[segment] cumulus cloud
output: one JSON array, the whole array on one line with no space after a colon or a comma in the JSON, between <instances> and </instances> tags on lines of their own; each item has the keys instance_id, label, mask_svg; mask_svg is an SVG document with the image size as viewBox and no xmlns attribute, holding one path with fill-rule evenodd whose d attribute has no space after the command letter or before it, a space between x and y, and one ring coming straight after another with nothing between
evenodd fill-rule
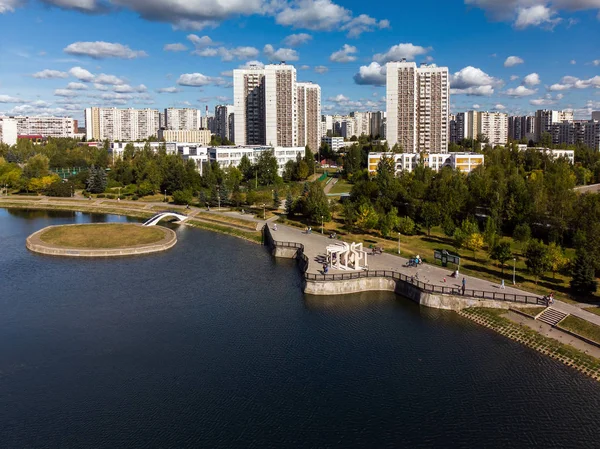
<instances>
[{"instance_id":1,"label":"cumulus cloud","mask_svg":"<svg viewBox=\"0 0 600 449\"><path fill-rule=\"evenodd\" d=\"M95 76L94 78L94 82L100 84L112 85L116 85L125 84L125 81L118 77L114 75L111 75L102 73L100 74Z\"/></svg>"},{"instance_id":2,"label":"cumulus cloud","mask_svg":"<svg viewBox=\"0 0 600 449\"><path fill-rule=\"evenodd\" d=\"M160 88L155 91L158 93L176 93L181 91L182 90L176 87L167 87L165 88Z\"/></svg>"},{"instance_id":3,"label":"cumulus cloud","mask_svg":"<svg viewBox=\"0 0 600 449\"><path fill-rule=\"evenodd\" d=\"M243 60L256 58L260 54L259 50L253 47L244 46L234 48L218 47L219 48L211 47L196 50L191 54L204 57L214 57L219 56L224 61L231 61L235 59Z\"/></svg>"},{"instance_id":4,"label":"cumulus cloud","mask_svg":"<svg viewBox=\"0 0 600 449\"><path fill-rule=\"evenodd\" d=\"M517 65L525 63L523 59L517 56L510 56L505 60L504 65L504 67L513 67Z\"/></svg>"},{"instance_id":5,"label":"cumulus cloud","mask_svg":"<svg viewBox=\"0 0 600 449\"><path fill-rule=\"evenodd\" d=\"M501 104L496 104L495 107L495 109L500 110L505 110L506 108L507 107Z\"/></svg>"},{"instance_id":6,"label":"cumulus cloud","mask_svg":"<svg viewBox=\"0 0 600 449\"><path fill-rule=\"evenodd\" d=\"M399 61L404 58L408 60L414 60L417 56L425 54L433 50L432 47L424 47L415 45L411 43L401 43L391 47L387 52L374 55L373 60L381 64L384 64L391 61Z\"/></svg>"},{"instance_id":7,"label":"cumulus cloud","mask_svg":"<svg viewBox=\"0 0 600 449\"><path fill-rule=\"evenodd\" d=\"M276 16L276 22L281 25L290 26L297 28L302 28L312 30L330 30L337 27L341 24L351 20L351 11L328 0L299 0L284 7Z\"/></svg>"},{"instance_id":8,"label":"cumulus cloud","mask_svg":"<svg viewBox=\"0 0 600 449\"><path fill-rule=\"evenodd\" d=\"M286 45L290 47L296 47L309 42L312 38L313 37L309 34L305 33L301 33L297 34L292 34L286 37L283 42Z\"/></svg>"},{"instance_id":9,"label":"cumulus cloud","mask_svg":"<svg viewBox=\"0 0 600 449\"><path fill-rule=\"evenodd\" d=\"M390 22L386 19L380 21L365 14L361 14L340 27L341 30L346 31L349 38L358 38L362 33L374 31L376 29L384 29L390 27Z\"/></svg>"},{"instance_id":10,"label":"cumulus cloud","mask_svg":"<svg viewBox=\"0 0 600 449\"><path fill-rule=\"evenodd\" d=\"M583 80L576 77L570 76L566 76L561 79L560 83L557 83L550 86L549 91L563 91L571 89L585 89L591 87L596 88L600 88L600 76L597 75L592 78Z\"/></svg>"},{"instance_id":11,"label":"cumulus cloud","mask_svg":"<svg viewBox=\"0 0 600 449\"><path fill-rule=\"evenodd\" d=\"M80 96L81 92L76 91L78 90L64 89L57 89L53 92L55 96L68 97L73 97Z\"/></svg>"},{"instance_id":12,"label":"cumulus cloud","mask_svg":"<svg viewBox=\"0 0 600 449\"><path fill-rule=\"evenodd\" d=\"M290 61L297 61L299 58L297 51L293 49L289 48L280 48L276 50L270 43L264 46L263 52L269 61L275 62Z\"/></svg>"},{"instance_id":13,"label":"cumulus cloud","mask_svg":"<svg viewBox=\"0 0 600 449\"><path fill-rule=\"evenodd\" d=\"M55 70L46 69L39 72L33 74L32 77L38 79L57 79L66 78L69 76L68 73L56 70Z\"/></svg>"},{"instance_id":14,"label":"cumulus cloud","mask_svg":"<svg viewBox=\"0 0 600 449\"><path fill-rule=\"evenodd\" d=\"M348 100L350 99L342 94L338 94L337 96L333 97L329 97L328 100L329 101L337 103L342 103L350 101Z\"/></svg>"},{"instance_id":15,"label":"cumulus cloud","mask_svg":"<svg viewBox=\"0 0 600 449\"><path fill-rule=\"evenodd\" d=\"M94 79L94 75L90 72L87 70L77 66L70 69L69 72L70 75L82 81L87 82L92 82Z\"/></svg>"},{"instance_id":16,"label":"cumulus cloud","mask_svg":"<svg viewBox=\"0 0 600 449\"><path fill-rule=\"evenodd\" d=\"M137 92L138 93L145 92L147 91L147 87L145 85L141 84L137 86L131 86L127 84L123 84L119 85L113 86L112 90L115 92L122 93L133 93Z\"/></svg>"},{"instance_id":17,"label":"cumulus cloud","mask_svg":"<svg viewBox=\"0 0 600 449\"><path fill-rule=\"evenodd\" d=\"M515 97L521 97L534 95L537 91L537 90L526 88L528 87L522 86L517 86L519 87L507 89L505 93L510 96Z\"/></svg>"},{"instance_id":18,"label":"cumulus cloud","mask_svg":"<svg viewBox=\"0 0 600 449\"><path fill-rule=\"evenodd\" d=\"M523 83L528 86L535 86L540 84L541 82L539 75L536 73L531 73L524 78Z\"/></svg>"},{"instance_id":19,"label":"cumulus cloud","mask_svg":"<svg viewBox=\"0 0 600 449\"><path fill-rule=\"evenodd\" d=\"M321 74L327 73L329 69L325 66L319 65L321 66L316 66L314 69L315 72Z\"/></svg>"},{"instance_id":20,"label":"cumulus cloud","mask_svg":"<svg viewBox=\"0 0 600 449\"><path fill-rule=\"evenodd\" d=\"M381 86L386 84L386 66L380 64L376 62L373 62L367 66L360 66L359 71L353 78L356 84L361 85L372 85Z\"/></svg>"},{"instance_id":21,"label":"cumulus cloud","mask_svg":"<svg viewBox=\"0 0 600 449\"><path fill-rule=\"evenodd\" d=\"M87 84L75 82L71 82L67 85L66 89L73 90L87 90L88 88Z\"/></svg>"},{"instance_id":22,"label":"cumulus cloud","mask_svg":"<svg viewBox=\"0 0 600 449\"><path fill-rule=\"evenodd\" d=\"M4 13L14 12L15 8L21 5L21 1L19 0L0 0L0 14L6 14Z\"/></svg>"},{"instance_id":23,"label":"cumulus cloud","mask_svg":"<svg viewBox=\"0 0 600 449\"><path fill-rule=\"evenodd\" d=\"M19 98L7 95L1 94L0 95L0 103L12 103L14 104L25 103L25 101Z\"/></svg>"},{"instance_id":24,"label":"cumulus cloud","mask_svg":"<svg viewBox=\"0 0 600 449\"><path fill-rule=\"evenodd\" d=\"M522 29L532 26L546 25L551 28L552 28L562 20L559 18L555 18L556 12L543 5L537 5L524 8L519 8L516 20L515 21L515 28Z\"/></svg>"},{"instance_id":25,"label":"cumulus cloud","mask_svg":"<svg viewBox=\"0 0 600 449\"><path fill-rule=\"evenodd\" d=\"M174 43L170 44L166 44L163 48L164 51L168 51L177 52L186 51L187 47L183 44L179 43Z\"/></svg>"},{"instance_id":26,"label":"cumulus cloud","mask_svg":"<svg viewBox=\"0 0 600 449\"><path fill-rule=\"evenodd\" d=\"M63 49L65 53L78 56L87 56L96 59L114 58L129 59L134 59L140 57L144 57L148 56L146 52L143 51L133 50L128 46L118 43L112 43L101 41L97 41L95 42L76 42L69 45Z\"/></svg>"},{"instance_id":27,"label":"cumulus cloud","mask_svg":"<svg viewBox=\"0 0 600 449\"><path fill-rule=\"evenodd\" d=\"M182 74L177 81L177 85L188 86L192 86L196 87L201 86L206 86L214 83L214 79L212 77L204 75L200 73L192 73L188 74Z\"/></svg>"},{"instance_id":28,"label":"cumulus cloud","mask_svg":"<svg viewBox=\"0 0 600 449\"><path fill-rule=\"evenodd\" d=\"M237 68L242 69L249 69L260 68L264 68L264 64L260 61L255 60L251 60L242 65L241 65Z\"/></svg>"},{"instance_id":29,"label":"cumulus cloud","mask_svg":"<svg viewBox=\"0 0 600 449\"><path fill-rule=\"evenodd\" d=\"M352 55L358 52L356 47L347 44L343 44L345 45L339 50L335 52L330 55L329 60L333 62L344 63L355 61L357 57Z\"/></svg>"},{"instance_id":30,"label":"cumulus cloud","mask_svg":"<svg viewBox=\"0 0 600 449\"><path fill-rule=\"evenodd\" d=\"M515 81L519 79L520 77L517 75L511 75L510 77L510 81Z\"/></svg>"},{"instance_id":31,"label":"cumulus cloud","mask_svg":"<svg viewBox=\"0 0 600 449\"><path fill-rule=\"evenodd\" d=\"M592 65L596 66L600 66L600 59L599 59L592 61Z\"/></svg>"},{"instance_id":32,"label":"cumulus cloud","mask_svg":"<svg viewBox=\"0 0 600 449\"><path fill-rule=\"evenodd\" d=\"M217 44L210 37L205 35L201 37L194 34L189 34L187 37L188 40L193 43L196 48L203 48L215 45Z\"/></svg>"},{"instance_id":33,"label":"cumulus cloud","mask_svg":"<svg viewBox=\"0 0 600 449\"><path fill-rule=\"evenodd\" d=\"M453 74L450 79L451 85L451 94L461 94L477 96L488 96L493 94L496 87L499 87L503 84L502 81L489 75L478 68L468 66Z\"/></svg>"}]
</instances>

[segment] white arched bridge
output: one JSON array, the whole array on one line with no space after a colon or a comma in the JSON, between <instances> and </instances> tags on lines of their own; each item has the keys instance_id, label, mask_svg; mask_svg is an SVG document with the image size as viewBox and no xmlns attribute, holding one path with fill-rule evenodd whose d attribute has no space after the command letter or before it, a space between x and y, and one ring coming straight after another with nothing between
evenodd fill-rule
<instances>
[{"instance_id":1,"label":"white arched bridge","mask_svg":"<svg viewBox=\"0 0 600 449\"><path fill-rule=\"evenodd\" d=\"M166 218L177 218L177 223L181 223L189 218L187 216L174 211L164 211L158 213L143 224L143 226L153 226L157 224L162 220Z\"/></svg>"}]
</instances>

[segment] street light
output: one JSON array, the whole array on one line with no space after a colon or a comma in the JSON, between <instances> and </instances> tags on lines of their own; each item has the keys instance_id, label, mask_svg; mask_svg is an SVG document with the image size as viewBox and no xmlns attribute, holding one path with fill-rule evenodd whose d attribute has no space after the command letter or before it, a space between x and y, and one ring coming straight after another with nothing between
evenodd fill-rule
<instances>
[{"instance_id":1,"label":"street light","mask_svg":"<svg viewBox=\"0 0 600 449\"><path fill-rule=\"evenodd\" d=\"M165 188L164 195L165 195L164 197L164 201L166 204L167 200L167 191Z\"/></svg>"},{"instance_id":2,"label":"street light","mask_svg":"<svg viewBox=\"0 0 600 449\"><path fill-rule=\"evenodd\" d=\"M220 194L218 194L218 211L220 211Z\"/></svg>"},{"instance_id":3,"label":"street light","mask_svg":"<svg viewBox=\"0 0 600 449\"><path fill-rule=\"evenodd\" d=\"M263 208L263 220L267 221L266 220L266 206L263 202L262 206Z\"/></svg>"},{"instance_id":4,"label":"street light","mask_svg":"<svg viewBox=\"0 0 600 449\"><path fill-rule=\"evenodd\" d=\"M398 232L398 255L402 254L401 253L400 246L400 240L401 234L402 233Z\"/></svg>"},{"instance_id":5,"label":"street light","mask_svg":"<svg viewBox=\"0 0 600 449\"><path fill-rule=\"evenodd\" d=\"M324 217L323 215L321 216L322 220L322 225L321 232L323 236L324 233Z\"/></svg>"},{"instance_id":6,"label":"street light","mask_svg":"<svg viewBox=\"0 0 600 449\"><path fill-rule=\"evenodd\" d=\"M513 258L513 285L517 284L516 283L516 258Z\"/></svg>"}]
</instances>

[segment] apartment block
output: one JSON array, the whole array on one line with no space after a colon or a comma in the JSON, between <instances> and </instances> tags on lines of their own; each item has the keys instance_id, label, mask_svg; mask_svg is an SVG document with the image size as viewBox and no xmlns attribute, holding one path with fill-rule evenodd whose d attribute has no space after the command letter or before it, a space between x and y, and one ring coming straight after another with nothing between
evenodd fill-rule
<instances>
[{"instance_id":1,"label":"apartment block","mask_svg":"<svg viewBox=\"0 0 600 449\"><path fill-rule=\"evenodd\" d=\"M508 116L508 139L512 141L519 141L524 139L528 141L531 140L535 140L535 123L536 121L534 116Z\"/></svg>"},{"instance_id":2,"label":"apartment block","mask_svg":"<svg viewBox=\"0 0 600 449\"><path fill-rule=\"evenodd\" d=\"M266 65L264 69L265 73L265 120L266 128L265 132L266 144L273 146L293 147L297 145L298 140L297 105L297 93L296 80L297 74L294 66L281 63Z\"/></svg>"},{"instance_id":3,"label":"apartment block","mask_svg":"<svg viewBox=\"0 0 600 449\"><path fill-rule=\"evenodd\" d=\"M508 141L508 115L504 113L494 112L478 112L478 134L482 134L486 136L489 144L493 147L501 145L506 145Z\"/></svg>"},{"instance_id":4,"label":"apartment block","mask_svg":"<svg viewBox=\"0 0 600 449\"><path fill-rule=\"evenodd\" d=\"M210 144L211 140L211 131L204 129L202 130L158 130L158 138L167 142L172 142L179 143L183 142L188 143L192 143L206 146Z\"/></svg>"},{"instance_id":5,"label":"apartment block","mask_svg":"<svg viewBox=\"0 0 600 449\"><path fill-rule=\"evenodd\" d=\"M215 108L215 134L220 136L222 139L226 139L232 142L235 142L234 105L216 105Z\"/></svg>"},{"instance_id":6,"label":"apartment block","mask_svg":"<svg viewBox=\"0 0 600 449\"><path fill-rule=\"evenodd\" d=\"M209 147L208 152L210 161L216 162L224 169L228 167L238 167L244 155L246 155L251 163L256 163L261 154L266 151L272 151L274 156L277 160L278 166L278 175L282 175L287 162L296 160L298 156L304 157L305 151L305 147L284 147L262 146L229 146Z\"/></svg>"},{"instance_id":7,"label":"apartment block","mask_svg":"<svg viewBox=\"0 0 600 449\"><path fill-rule=\"evenodd\" d=\"M335 137L323 136L322 139L322 143L326 144L330 147L332 151L337 152L346 146L345 141L343 137Z\"/></svg>"},{"instance_id":8,"label":"apartment block","mask_svg":"<svg viewBox=\"0 0 600 449\"><path fill-rule=\"evenodd\" d=\"M415 63L403 60L399 62L388 62L387 67L387 78L386 82L387 100L387 141L391 148L398 143L407 152L446 153L448 148L450 100L448 68L424 64L418 67Z\"/></svg>"},{"instance_id":9,"label":"apartment block","mask_svg":"<svg viewBox=\"0 0 600 449\"><path fill-rule=\"evenodd\" d=\"M368 156L368 170L370 174L375 174L380 160L384 157L393 159L395 168L395 175L397 176L404 172L411 172L419 165L428 167L435 171L438 171L447 166L467 174L476 168L484 164L484 155L476 153L392 153L371 152Z\"/></svg>"},{"instance_id":10,"label":"apartment block","mask_svg":"<svg viewBox=\"0 0 600 449\"><path fill-rule=\"evenodd\" d=\"M168 108L164 110L164 128L168 130L197 130L201 128L201 111L193 108ZM160 123L160 117L159 119L159 125Z\"/></svg>"},{"instance_id":11,"label":"apartment block","mask_svg":"<svg viewBox=\"0 0 600 449\"><path fill-rule=\"evenodd\" d=\"M350 117L354 118L355 124L355 135L358 136L364 135L369 136L372 134L371 129L371 124L372 112L357 112L359 111L350 113Z\"/></svg>"},{"instance_id":12,"label":"apartment block","mask_svg":"<svg viewBox=\"0 0 600 449\"><path fill-rule=\"evenodd\" d=\"M568 121L574 121L573 111L536 110L535 118L535 141L539 142L543 133L552 133L552 124Z\"/></svg>"},{"instance_id":13,"label":"apartment block","mask_svg":"<svg viewBox=\"0 0 600 449\"><path fill-rule=\"evenodd\" d=\"M586 121L584 120L575 120L570 122L554 123L551 127L552 143L555 145L574 145L581 143L596 151L600 150L600 122L593 120Z\"/></svg>"},{"instance_id":14,"label":"apartment block","mask_svg":"<svg viewBox=\"0 0 600 449\"><path fill-rule=\"evenodd\" d=\"M77 121L69 117L35 116L12 116L8 118L15 120L17 125L17 134L20 136L40 136L44 138L52 137L53 138L75 138L77 131Z\"/></svg>"},{"instance_id":15,"label":"apartment block","mask_svg":"<svg viewBox=\"0 0 600 449\"><path fill-rule=\"evenodd\" d=\"M0 118L0 142L9 145L16 145L18 137L18 131L17 120L10 118Z\"/></svg>"},{"instance_id":16,"label":"apartment block","mask_svg":"<svg viewBox=\"0 0 600 449\"><path fill-rule=\"evenodd\" d=\"M234 141L239 145L264 145L266 141L265 136L265 73L262 67L255 66L245 69L237 69L233 71L234 87L234 132L235 137Z\"/></svg>"},{"instance_id":17,"label":"apartment block","mask_svg":"<svg viewBox=\"0 0 600 449\"><path fill-rule=\"evenodd\" d=\"M150 137L157 137L157 132L159 128L159 114L158 110L152 109L135 109L101 108L93 107L85 109L86 127L86 137L88 141L108 140L111 141L129 141L144 140Z\"/></svg>"},{"instance_id":18,"label":"apartment block","mask_svg":"<svg viewBox=\"0 0 600 449\"><path fill-rule=\"evenodd\" d=\"M298 146L304 146L308 145L313 152L317 151L320 145L322 132L321 125L321 90L319 85L312 83L299 82L297 84L297 117L298 139Z\"/></svg>"}]
</instances>

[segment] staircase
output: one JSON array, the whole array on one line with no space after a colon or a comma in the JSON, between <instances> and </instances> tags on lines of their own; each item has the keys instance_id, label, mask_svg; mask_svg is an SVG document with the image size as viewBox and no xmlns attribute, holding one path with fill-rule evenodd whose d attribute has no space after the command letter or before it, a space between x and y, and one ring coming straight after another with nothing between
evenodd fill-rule
<instances>
[{"instance_id":1,"label":"staircase","mask_svg":"<svg viewBox=\"0 0 600 449\"><path fill-rule=\"evenodd\" d=\"M557 325L557 324L568 316L568 314L562 312L552 308L548 307L541 313L535 319L545 323L553 327Z\"/></svg>"}]
</instances>

